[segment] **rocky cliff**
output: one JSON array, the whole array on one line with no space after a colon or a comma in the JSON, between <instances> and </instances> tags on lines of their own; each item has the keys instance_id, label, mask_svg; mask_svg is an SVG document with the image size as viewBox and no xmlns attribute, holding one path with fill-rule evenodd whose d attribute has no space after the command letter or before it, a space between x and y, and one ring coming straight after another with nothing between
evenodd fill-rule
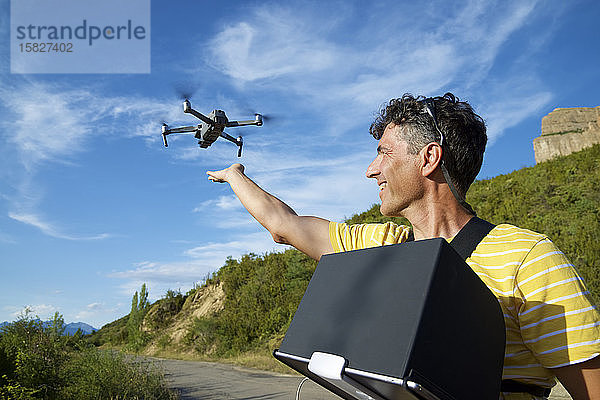
<instances>
[{"instance_id":1,"label":"rocky cliff","mask_svg":"<svg viewBox=\"0 0 600 400\"><path fill-rule=\"evenodd\" d=\"M542 118L542 131L541 136L534 139L533 143L536 163L548 160L558 156L566 155L583 149L597 143L600 143L600 107L583 107L581 108L558 108Z\"/></svg>"},{"instance_id":2,"label":"rocky cliff","mask_svg":"<svg viewBox=\"0 0 600 400\"><path fill-rule=\"evenodd\" d=\"M222 284L210 285L199 288L195 293L187 298L180 310L165 310L164 304L169 304L160 300L153 305L145 316L141 329L146 332L154 334L154 338L143 351L143 354L150 355L160 355L162 350L167 346L178 350L179 354L193 353L193 349L184 343L186 334L190 325L196 318L209 317L222 310L225 295L223 289ZM155 320L166 320L162 326L157 326Z\"/></svg>"}]
</instances>

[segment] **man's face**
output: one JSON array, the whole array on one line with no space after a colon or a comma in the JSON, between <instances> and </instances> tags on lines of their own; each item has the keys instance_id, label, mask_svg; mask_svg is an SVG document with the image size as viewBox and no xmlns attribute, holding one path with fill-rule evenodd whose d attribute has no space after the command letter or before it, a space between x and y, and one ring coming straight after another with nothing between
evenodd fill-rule
<instances>
[{"instance_id":1,"label":"man's face","mask_svg":"<svg viewBox=\"0 0 600 400\"><path fill-rule=\"evenodd\" d=\"M380 190L379 195L382 203L380 210L383 215L390 216L403 216L403 212L412 202L420 197L423 191L422 178L419 168L418 155L409 154L408 145L402 138L402 128L390 123L386 128L378 144L377 155L366 171L366 176L377 180Z\"/></svg>"}]
</instances>

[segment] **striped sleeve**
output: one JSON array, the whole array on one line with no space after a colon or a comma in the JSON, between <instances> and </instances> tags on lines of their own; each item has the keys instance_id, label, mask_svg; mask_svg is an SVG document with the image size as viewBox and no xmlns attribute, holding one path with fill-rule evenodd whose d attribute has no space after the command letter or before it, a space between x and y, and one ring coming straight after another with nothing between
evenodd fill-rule
<instances>
[{"instance_id":1,"label":"striped sleeve","mask_svg":"<svg viewBox=\"0 0 600 400\"><path fill-rule=\"evenodd\" d=\"M410 227L399 225L390 222L383 224L364 224L350 225L343 223L330 222L329 231L330 241L335 252L341 252L385 245L396 244L406 241L410 232Z\"/></svg>"},{"instance_id":2,"label":"striped sleeve","mask_svg":"<svg viewBox=\"0 0 600 400\"><path fill-rule=\"evenodd\" d=\"M600 354L600 313L594 305L581 277L562 252L548 238L543 238L534 245L523 261L517 273L515 291L515 296L521 300L518 315L521 334L524 344L528 347L543 366L547 368L554 368L583 362Z\"/></svg>"}]
</instances>

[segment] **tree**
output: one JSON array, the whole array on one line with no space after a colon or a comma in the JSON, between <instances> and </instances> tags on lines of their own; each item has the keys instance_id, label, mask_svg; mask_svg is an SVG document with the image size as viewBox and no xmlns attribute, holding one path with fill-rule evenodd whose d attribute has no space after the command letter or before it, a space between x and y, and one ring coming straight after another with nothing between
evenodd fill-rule
<instances>
[{"instance_id":1,"label":"tree","mask_svg":"<svg viewBox=\"0 0 600 400\"><path fill-rule=\"evenodd\" d=\"M148 291L145 283L142 285L139 293L136 291L132 299L132 305L127 324L128 334L128 344L130 348L135 351L139 351L144 346L147 341L147 336L141 329L142 322L149 307L148 296Z\"/></svg>"}]
</instances>

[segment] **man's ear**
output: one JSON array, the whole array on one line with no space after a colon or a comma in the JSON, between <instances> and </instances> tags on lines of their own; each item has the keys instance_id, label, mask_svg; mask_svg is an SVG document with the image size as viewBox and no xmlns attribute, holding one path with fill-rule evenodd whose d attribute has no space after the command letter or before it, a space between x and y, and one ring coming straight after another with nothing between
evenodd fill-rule
<instances>
[{"instance_id":1,"label":"man's ear","mask_svg":"<svg viewBox=\"0 0 600 400\"><path fill-rule=\"evenodd\" d=\"M421 169L423 176L429 176L437 169L441 162L442 158L442 147L436 142L431 142L422 148L419 154L420 155Z\"/></svg>"}]
</instances>

